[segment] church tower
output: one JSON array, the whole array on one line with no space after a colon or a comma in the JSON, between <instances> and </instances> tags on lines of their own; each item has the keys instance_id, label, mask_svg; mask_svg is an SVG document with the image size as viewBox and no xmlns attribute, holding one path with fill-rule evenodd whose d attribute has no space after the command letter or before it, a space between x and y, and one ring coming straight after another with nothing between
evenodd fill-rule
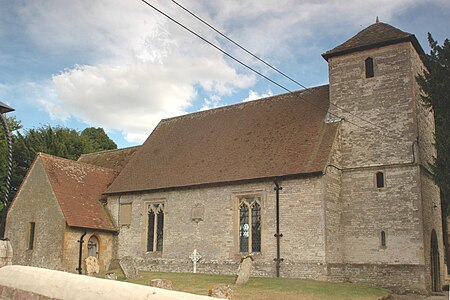
<instances>
[{"instance_id":1,"label":"church tower","mask_svg":"<svg viewBox=\"0 0 450 300\"><path fill-rule=\"evenodd\" d=\"M329 65L330 108L327 122L341 122L336 164L341 174L340 211L340 255L330 261L330 269L341 271L328 274L331 278L370 282L394 288L403 287L407 290L423 291L440 290L443 280L443 252L440 199L438 189L432 180L431 164L436 153L433 145L434 123L433 114L422 106L419 88L414 77L426 70L420 57L424 52L415 36L378 21L340 45L322 55Z\"/></svg>"}]
</instances>

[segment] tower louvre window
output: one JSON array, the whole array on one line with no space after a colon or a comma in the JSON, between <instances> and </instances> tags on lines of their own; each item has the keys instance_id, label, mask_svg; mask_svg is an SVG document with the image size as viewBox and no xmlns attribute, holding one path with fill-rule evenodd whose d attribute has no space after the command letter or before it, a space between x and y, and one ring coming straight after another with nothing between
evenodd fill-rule
<instances>
[{"instance_id":1,"label":"tower louvre window","mask_svg":"<svg viewBox=\"0 0 450 300\"><path fill-rule=\"evenodd\" d=\"M385 231L381 231L381 245L382 247L386 247L386 235Z\"/></svg>"},{"instance_id":2,"label":"tower louvre window","mask_svg":"<svg viewBox=\"0 0 450 300\"><path fill-rule=\"evenodd\" d=\"M377 172L376 175L376 184L377 188L383 188L385 185L384 173L382 172Z\"/></svg>"},{"instance_id":3,"label":"tower louvre window","mask_svg":"<svg viewBox=\"0 0 450 300\"><path fill-rule=\"evenodd\" d=\"M33 250L34 249L35 231L35 222L30 222L28 225L28 245L27 249L29 250Z\"/></svg>"},{"instance_id":4,"label":"tower louvre window","mask_svg":"<svg viewBox=\"0 0 450 300\"><path fill-rule=\"evenodd\" d=\"M374 70L373 59L370 57L368 57L365 61L365 72L366 78L370 78L374 77Z\"/></svg>"}]
</instances>

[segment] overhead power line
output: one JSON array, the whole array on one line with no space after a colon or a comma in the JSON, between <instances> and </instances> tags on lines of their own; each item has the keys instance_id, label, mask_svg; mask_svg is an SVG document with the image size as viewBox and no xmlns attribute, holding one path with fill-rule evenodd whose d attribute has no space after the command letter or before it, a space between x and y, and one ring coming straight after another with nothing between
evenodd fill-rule
<instances>
[{"instance_id":1,"label":"overhead power line","mask_svg":"<svg viewBox=\"0 0 450 300\"><path fill-rule=\"evenodd\" d=\"M293 91L273 80L250 66L246 64L208 40L202 36L170 16L145 0L139 0L176 24L211 46L220 52L233 60L248 69L267 80L275 85L300 99L300 100L309 104L313 106L322 111L325 110L316 104L303 98L299 95L295 95ZM361 129L366 130L368 127L363 127L347 119L346 120L347 122ZM367 123L383 129L383 133L385 133L385 128L372 123L359 117L359 118ZM342 119L342 117L328 111L328 114L339 119ZM330 105L333 105L339 108L338 106L330 102ZM306 88L307 91L311 89Z\"/></svg>"},{"instance_id":2,"label":"overhead power line","mask_svg":"<svg viewBox=\"0 0 450 300\"><path fill-rule=\"evenodd\" d=\"M247 49L227 36L223 33L217 29L188 9L176 1L174 0L170 0L198 20L229 41L239 48L244 51L251 56L264 64L281 75L295 83L305 89L309 89L306 86L302 85L302 84L286 74L270 64Z\"/></svg>"},{"instance_id":3,"label":"overhead power line","mask_svg":"<svg viewBox=\"0 0 450 300\"><path fill-rule=\"evenodd\" d=\"M182 9L211 29L230 42L251 56L270 68L276 72L289 80L294 83L308 91L311 89L307 87L272 65L267 62L266 61L250 51L240 44L232 39L216 28L184 6L175 0L170 0L175 4ZM337 108L342 111L347 113L352 116L361 120L366 123L384 130L384 128L378 125L358 116L350 111L330 102L330 106L331 105Z\"/></svg>"}]
</instances>

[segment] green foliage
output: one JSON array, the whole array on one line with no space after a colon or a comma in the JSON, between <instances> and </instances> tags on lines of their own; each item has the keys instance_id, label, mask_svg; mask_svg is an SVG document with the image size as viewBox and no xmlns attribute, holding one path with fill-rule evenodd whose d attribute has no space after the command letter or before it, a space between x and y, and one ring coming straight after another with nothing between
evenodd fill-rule
<instances>
[{"instance_id":1,"label":"green foliage","mask_svg":"<svg viewBox=\"0 0 450 300\"><path fill-rule=\"evenodd\" d=\"M103 128L98 128L90 127L92 128L87 128L82 131L80 135L83 140L86 153L96 152L108 149L116 149L117 145L107 136Z\"/></svg>"},{"instance_id":2,"label":"green foliage","mask_svg":"<svg viewBox=\"0 0 450 300\"><path fill-rule=\"evenodd\" d=\"M236 299L257 300L264 300L281 299L286 300L309 299L307 300L332 299L337 300L344 299L373 300L388 296L389 291L384 289L349 283L338 283L290 278L274 278L252 277L246 284L240 285L234 285L235 276L229 275L178 273L163 273L141 272L141 277L127 281L147 286L151 279L168 279L172 281L174 290L203 295L207 295L209 288L214 284L220 283L229 285L233 291Z\"/></svg>"},{"instance_id":3,"label":"green foliage","mask_svg":"<svg viewBox=\"0 0 450 300\"><path fill-rule=\"evenodd\" d=\"M6 118L12 133L13 149L13 170L11 182L12 192L11 197L19 187L25 175L32 163L37 153L41 152L73 160L77 160L81 154L107 150L116 149L117 145L108 137L102 128L87 128L80 133L73 129L62 127L52 127L48 125L38 128L21 131L22 126L14 117ZM7 147L3 128L1 128L0 135L0 179L1 185L0 197L3 197L7 166Z\"/></svg>"},{"instance_id":4,"label":"green foliage","mask_svg":"<svg viewBox=\"0 0 450 300\"><path fill-rule=\"evenodd\" d=\"M442 47L435 41L429 32L428 38L431 49L431 52L423 58L428 71L423 76L418 76L417 80L423 92L422 98L426 106L432 108L434 113L436 130L435 132L437 155L434 166L435 180L441 190L442 198L442 203L444 216L448 215L450 207L450 43L449 39L445 39Z\"/></svg>"}]
</instances>

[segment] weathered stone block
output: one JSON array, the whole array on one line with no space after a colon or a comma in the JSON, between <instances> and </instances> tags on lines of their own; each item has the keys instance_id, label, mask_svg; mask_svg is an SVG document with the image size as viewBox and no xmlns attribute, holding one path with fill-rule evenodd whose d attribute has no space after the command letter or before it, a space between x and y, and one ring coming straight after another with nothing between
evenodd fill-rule
<instances>
[{"instance_id":1,"label":"weathered stone block","mask_svg":"<svg viewBox=\"0 0 450 300\"><path fill-rule=\"evenodd\" d=\"M151 286L164 289L171 290L173 289L172 282L171 280L167 279L154 279L150 280L150 286Z\"/></svg>"},{"instance_id":2,"label":"weathered stone block","mask_svg":"<svg viewBox=\"0 0 450 300\"><path fill-rule=\"evenodd\" d=\"M234 299L233 292L229 285L225 284L215 284L209 288L208 292L208 296L215 298L230 299Z\"/></svg>"}]
</instances>

